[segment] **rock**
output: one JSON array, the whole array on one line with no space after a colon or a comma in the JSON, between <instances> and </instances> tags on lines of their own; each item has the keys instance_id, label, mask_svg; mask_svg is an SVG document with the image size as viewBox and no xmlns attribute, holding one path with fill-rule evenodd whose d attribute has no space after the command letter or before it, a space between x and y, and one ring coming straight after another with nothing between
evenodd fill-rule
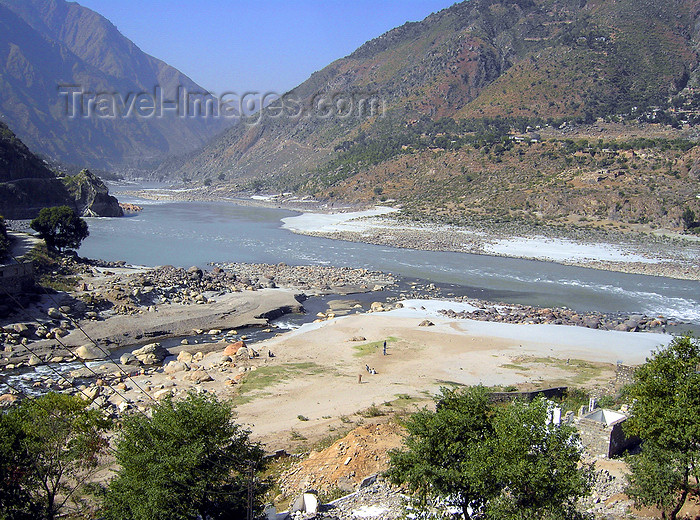
<instances>
[{"instance_id":1,"label":"rock","mask_svg":"<svg viewBox=\"0 0 700 520\"><path fill-rule=\"evenodd\" d=\"M236 358L248 358L250 355L248 348L244 346L237 350L236 354L235 355Z\"/></svg>"},{"instance_id":2,"label":"rock","mask_svg":"<svg viewBox=\"0 0 700 520\"><path fill-rule=\"evenodd\" d=\"M430 327L435 325L432 321L425 319L427 320L423 320L419 325L419 327Z\"/></svg>"},{"instance_id":3,"label":"rock","mask_svg":"<svg viewBox=\"0 0 700 520\"><path fill-rule=\"evenodd\" d=\"M590 317L585 317L582 322L585 327L593 329L596 329L600 327L600 321L598 318Z\"/></svg>"},{"instance_id":4,"label":"rock","mask_svg":"<svg viewBox=\"0 0 700 520\"><path fill-rule=\"evenodd\" d=\"M108 188L101 179L87 169L84 169L76 175L64 177L64 183L68 191L74 200L73 206L77 206L79 212L82 216L97 217L119 217L123 216L123 211L115 197L109 195Z\"/></svg>"},{"instance_id":5,"label":"rock","mask_svg":"<svg viewBox=\"0 0 700 520\"><path fill-rule=\"evenodd\" d=\"M0 395L0 407L6 407L12 405L17 402L19 398L15 395L9 394L2 394L4 395Z\"/></svg>"},{"instance_id":6,"label":"rock","mask_svg":"<svg viewBox=\"0 0 700 520\"><path fill-rule=\"evenodd\" d=\"M139 365L140 363L138 359L133 354L129 353L125 353L120 356L120 363L124 365Z\"/></svg>"},{"instance_id":7,"label":"rock","mask_svg":"<svg viewBox=\"0 0 700 520\"><path fill-rule=\"evenodd\" d=\"M100 394L100 387L96 386L92 386L80 392L80 397L86 400L92 401L96 399Z\"/></svg>"},{"instance_id":8,"label":"rock","mask_svg":"<svg viewBox=\"0 0 700 520\"><path fill-rule=\"evenodd\" d=\"M195 279L200 281L203 276L203 272L199 267L195 266L191 266L191 267L187 269L187 274L190 279Z\"/></svg>"},{"instance_id":9,"label":"rock","mask_svg":"<svg viewBox=\"0 0 700 520\"><path fill-rule=\"evenodd\" d=\"M161 362L170 354L160 343L157 342L148 344L131 352L141 363L147 365L153 365Z\"/></svg>"},{"instance_id":10,"label":"rock","mask_svg":"<svg viewBox=\"0 0 700 520\"><path fill-rule=\"evenodd\" d=\"M213 336L213 335L217 335L221 334L222 331L218 329L212 329L207 332L207 334Z\"/></svg>"},{"instance_id":11,"label":"rock","mask_svg":"<svg viewBox=\"0 0 700 520\"><path fill-rule=\"evenodd\" d=\"M223 352L223 355L230 356L236 356L239 350L242 348L246 347L246 343L242 341L238 341L240 342L233 343L226 346Z\"/></svg>"},{"instance_id":12,"label":"rock","mask_svg":"<svg viewBox=\"0 0 700 520\"><path fill-rule=\"evenodd\" d=\"M191 363L193 359L193 355L191 353L184 351L183 351L178 354L177 359L178 362L187 363L187 364Z\"/></svg>"},{"instance_id":13,"label":"rock","mask_svg":"<svg viewBox=\"0 0 700 520\"><path fill-rule=\"evenodd\" d=\"M18 323L13 326L14 331L23 337L29 337L33 334L32 333L31 329L25 324L21 323Z\"/></svg>"},{"instance_id":14,"label":"rock","mask_svg":"<svg viewBox=\"0 0 700 520\"><path fill-rule=\"evenodd\" d=\"M182 362L178 361L171 361L165 366L163 370L165 374L171 375L182 371L186 371L188 368L186 364Z\"/></svg>"},{"instance_id":15,"label":"rock","mask_svg":"<svg viewBox=\"0 0 700 520\"><path fill-rule=\"evenodd\" d=\"M352 342L357 342L366 341L366 338L363 336L354 336L349 340Z\"/></svg>"},{"instance_id":16,"label":"rock","mask_svg":"<svg viewBox=\"0 0 700 520\"><path fill-rule=\"evenodd\" d=\"M82 345L76 349L75 354L78 357L83 360L98 360L106 358L105 353L93 345Z\"/></svg>"},{"instance_id":17,"label":"rock","mask_svg":"<svg viewBox=\"0 0 700 520\"><path fill-rule=\"evenodd\" d=\"M156 400L160 400L173 395L171 389L161 389L153 394L153 395Z\"/></svg>"},{"instance_id":18,"label":"rock","mask_svg":"<svg viewBox=\"0 0 700 520\"><path fill-rule=\"evenodd\" d=\"M37 366L43 363L42 360L35 355L31 354L28 361L29 366Z\"/></svg>"},{"instance_id":19,"label":"rock","mask_svg":"<svg viewBox=\"0 0 700 520\"><path fill-rule=\"evenodd\" d=\"M52 307L48 309L47 314L50 318L55 319L62 319L63 315L60 313L58 309Z\"/></svg>"},{"instance_id":20,"label":"rock","mask_svg":"<svg viewBox=\"0 0 700 520\"><path fill-rule=\"evenodd\" d=\"M381 312L386 310L383 303L381 302L373 302L371 305L370 310L373 312Z\"/></svg>"},{"instance_id":21,"label":"rock","mask_svg":"<svg viewBox=\"0 0 700 520\"><path fill-rule=\"evenodd\" d=\"M197 370L188 373L183 379L190 381L196 384L199 384L205 382L213 381L214 379L204 370Z\"/></svg>"}]
</instances>

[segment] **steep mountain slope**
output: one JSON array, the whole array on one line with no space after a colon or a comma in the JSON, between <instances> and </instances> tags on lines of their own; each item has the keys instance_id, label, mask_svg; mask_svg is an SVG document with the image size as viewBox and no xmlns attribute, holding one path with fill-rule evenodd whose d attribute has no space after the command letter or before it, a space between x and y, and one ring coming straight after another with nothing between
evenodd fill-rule
<instances>
[{"instance_id":1,"label":"steep mountain slope","mask_svg":"<svg viewBox=\"0 0 700 520\"><path fill-rule=\"evenodd\" d=\"M108 194L108 190L102 181L86 170L77 175L60 178L26 147L5 124L0 122L0 216L13 219L34 218L42 208L61 205L69 205L81 214L91 216L119 216L123 214L116 199Z\"/></svg>"},{"instance_id":2,"label":"steep mountain slope","mask_svg":"<svg viewBox=\"0 0 700 520\"><path fill-rule=\"evenodd\" d=\"M364 202L394 198L422 215L441 215L459 222L466 213L516 217L576 214L586 217L678 224L677 207L697 205L696 155L690 143L672 143L683 135L640 126L634 135L598 134L615 149L629 150L646 160L608 153L606 145L582 143L568 145L566 130L550 135L558 144L515 149L511 140L531 127L545 127L554 120L592 122L601 117L622 116L630 120L652 113L680 90L698 83L698 25L700 2L693 0L468 0L432 15L421 22L405 24L360 47L357 51L320 71L247 124L231 129L199 152L161 165L159 175L220 181L234 188L299 191L322 197ZM615 182L581 180L608 176L612 166L619 166L636 197ZM662 163L672 175L662 197L655 189ZM660 142L632 142L648 132L664 137ZM569 198L574 186L579 186L578 194ZM365 111L357 114L363 98Z\"/></svg>"},{"instance_id":3,"label":"steep mountain slope","mask_svg":"<svg viewBox=\"0 0 700 520\"><path fill-rule=\"evenodd\" d=\"M65 162L96 167L121 169L147 166L169 154L187 152L202 144L228 126L231 122L221 118L181 118L169 113L162 117L121 117L112 108L85 118L86 111L73 110L73 91L118 93L122 100L143 92L154 98L154 87L161 87L165 99L176 100L179 86L191 92L204 92L203 88L172 67L144 53L120 33L109 21L87 8L61 0L0 0L0 115L33 150ZM104 96L106 105L120 97ZM73 85L60 91L59 85ZM89 98L83 98L85 108ZM72 112L78 117L67 117Z\"/></svg>"}]
</instances>

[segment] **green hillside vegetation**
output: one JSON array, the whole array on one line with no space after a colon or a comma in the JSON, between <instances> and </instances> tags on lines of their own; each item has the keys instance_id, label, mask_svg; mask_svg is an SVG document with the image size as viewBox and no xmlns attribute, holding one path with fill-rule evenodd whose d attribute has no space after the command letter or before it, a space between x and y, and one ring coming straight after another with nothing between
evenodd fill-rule
<instances>
[{"instance_id":1,"label":"green hillside vegetation","mask_svg":"<svg viewBox=\"0 0 700 520\"><path fill-rule=\"evenodd\" d=\"M654 226L679 227L685 207L699 213L697 156L693 125L700 123L700 72L697 48L700 6L697 1L631 0L470 0L390 31L316 73L289 94L309 109L317 99L340 93L380 100L384 111L344 117L271 117L276 107L263 112L255 122L232 129L198 153L163 165L158 175L210 182L214 188L269 192L292 191L326 200L365 203L395 201L409 216L464 224L476 220L529 220L534 222L607 221L617 224L648 223Z\"/></svg>"}]
</instances>

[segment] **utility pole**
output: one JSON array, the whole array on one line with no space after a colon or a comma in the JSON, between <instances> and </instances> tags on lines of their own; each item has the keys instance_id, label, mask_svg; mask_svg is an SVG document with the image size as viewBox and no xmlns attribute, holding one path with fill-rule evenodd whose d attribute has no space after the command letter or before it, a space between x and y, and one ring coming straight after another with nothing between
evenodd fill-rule
<instances>
[{"instance_id":1,"label":"utility pole","mask_svg":"<svg viewBox=\"0 0 700 520\"><path fill-rule=\"evenodd\" d=\"M254 462L250 460L248 471L248 478L247 501L247 520L253 520L253 516L254 480Z\"/></svg>"}]
</instances>

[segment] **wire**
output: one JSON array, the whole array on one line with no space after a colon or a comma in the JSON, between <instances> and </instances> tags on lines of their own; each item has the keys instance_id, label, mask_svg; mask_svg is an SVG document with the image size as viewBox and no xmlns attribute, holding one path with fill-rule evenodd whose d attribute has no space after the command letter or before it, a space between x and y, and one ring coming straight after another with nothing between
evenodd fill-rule
<instances>
[{"instance_id":1,"label":"wire","mask_svg":"<svg viewBox=\"0 0 700 520\"><path fill-rule=\"evenodd\" d=\"M159 402L147 392L127 373L114 360L109 357L109 353L102 349L96 341L91 338L77 322L70 317L66 316L100 351L106 355L108 361L114 363L123 374L143 393L150 398L154 403ZM39 364L45 365L53 372L64 380L72 387L80 391L89 400L91 399L83 390L77 387L68 379L55 369L48 363L43 361ZM67 351L74 355L85 367L89 371L98 378L100 375L90 368L84 360L74 354L66 344L55 338L57 343ZM114 388L108 384L108 387L128 403L134 405L136 410L148 420L151 420L143 411L139 409L137 404L129 399ZM15 302L30 319L34 319L26 308L11 294L3 286L3 291ZM58 308L58 303L46 289L42 287L45 293ZM212 460L208 462L225 471L231 470L223 466ZM21 345L31 354L41 360L39 356L25 345ZM217 493L210 490L209 492L224 495L231 493ZM15 261L19 263L19 261L16 257L12 256ZM179 482L170 480L174 483L180 485ZM151 439L157 444L157 440ZM183 489L186 489L183 484Z\"/></svg>"},{"instance_id":2,"label":"wire","mask_svg":"<svg viewBox=\"0 0 700 520\"><path fill-rule=\"evenodd\" d=\"M40 364L44 365L61 378L67 382L72 387L78 390L90 401L93 399L84 391L75 385L60 372L53 367L49 362L42 361L35 351L23 344L22 347L41 361ZM19 301L3 287L3 291L12 299L29 318L32 318L31 315ZM109 384L106 385L116 394L130 404L133 404L140 411L136 403L130 400ZM87 363L78 356L75 357L79 362L84 365L86 369L92 373L96 377L100 377L100 375L87 365ZM58 339L56 339L57 343L70 353L75 356L68 346L63 343ZM151 397L151 399L156 400Z\"/></svg>"},{"instance_id":3,"label":"wire","mask_svg":"<svg viewBox=\"0 0 700 520\"><path fill-rule=\"evenodd\" d=\"M110 357L110 353L106 351L100 346L96 340L92 339L76 320L69 316L63 314L72 324L82 332L89 341L105 355L107 361L113 363L122 374L122 375L126 377L137 387L139 391L146 395L150 399L155 402L158 401L144 389L115 361ZM56 307L60 307L60 305L47 290L45 287L42 287L43 291L56 306ZM14 261L19 263L19 260L13 255L11 255ZM16 299L10 295L6 290L5 292L16 301ZM71 351L65 347L69 352ZM59 344L62 343L58 340ZM28 315L29 313L25 310Z\"/></svg>"}]
</instances>

